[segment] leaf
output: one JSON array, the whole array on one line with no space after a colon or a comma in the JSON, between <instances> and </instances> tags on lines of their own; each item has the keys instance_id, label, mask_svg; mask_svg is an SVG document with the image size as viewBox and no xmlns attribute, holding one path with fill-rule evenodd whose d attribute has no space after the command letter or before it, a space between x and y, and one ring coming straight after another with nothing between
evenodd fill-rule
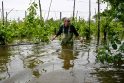
<instances>
[{"instance_id":1,"label":"leaf","mask_svg":"<svg viewBox=\"0 0 124 83\"><path fill-rule=\"evenodd\" d=\"M117 39L116 42L117 44L121 44L121 41Z\"/></svg>"},{"instance_id":2,"label":"leaf","mask_svg":"<svg viewBox=\"0 0 124 83\"><path fill-rule=\"evenodd\" d=\"M124 42L119 48L120 51L124 53Z\"/></svg>"},{"instance_id":3,"label":"leaf","mask_svg":"<svg viewBox=\"0 0 124 83\"><path fill-rule=\"evenodd\" d=\"M117 48L117 44L112 44L112 48L116 50Z\"/></svg>"},{"instance_id":4,"label":"leaf","mask_svg":"<svg viewBox=\"0 0 124 83\"><path fill-rule=\"evenodd\" d=\"M115 44L114 40L112 38L111 43L111 44Z\"/></svg>"}]
</instances>

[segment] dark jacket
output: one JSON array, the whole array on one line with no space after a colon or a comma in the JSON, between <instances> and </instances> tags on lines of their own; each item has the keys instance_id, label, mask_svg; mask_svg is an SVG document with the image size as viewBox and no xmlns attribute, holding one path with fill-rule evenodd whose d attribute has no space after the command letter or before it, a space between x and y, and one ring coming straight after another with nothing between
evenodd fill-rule
<instances>
[{"instance_id":1,"label":"dark jacket","mask_svg":"<svg viewBox=\"0 0 124 83\"><path fill-rule=\"evenodd\" d=\"M75 36L79 36L78 32L76 31L75 27L73 25L70 25L70 27L66 27L63 25L60 26L59 31L57 32L56 36L58 36L61 35L61 33L63 33L63 31L64 31L65 34L67 34L68 32L69 31L70 33L74 33L75 34ZM70 28L70 31L69 28ZM64 29L64 30L63 30Z\"/></svg>"}]
</instances>

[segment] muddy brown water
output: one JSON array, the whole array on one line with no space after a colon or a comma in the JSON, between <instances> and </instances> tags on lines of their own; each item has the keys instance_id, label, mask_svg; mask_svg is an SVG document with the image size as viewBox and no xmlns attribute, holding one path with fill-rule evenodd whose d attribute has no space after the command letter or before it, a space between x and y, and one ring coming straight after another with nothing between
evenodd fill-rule
<instances>
[{"instance_id":1,"label":"muddy brown water","mask_svg":"<svg viewBox=\"0 0 124 83\"><path fill-rule=\"evenodd\" d=\"M44 43L33 45L24 45L5 47L1 47L0 50L0 83L123 83L124 81L124 65L118 68L119 67L114 67L106 65L96 62L96 43L95 41L87 42L83 42L83 44L82 45L79 41L75 41L74 46L73 48L62 48L60 44L60 41L56 40L54 41L53 41L48 44L42 44Z\"/></svg>"}]
</instances>

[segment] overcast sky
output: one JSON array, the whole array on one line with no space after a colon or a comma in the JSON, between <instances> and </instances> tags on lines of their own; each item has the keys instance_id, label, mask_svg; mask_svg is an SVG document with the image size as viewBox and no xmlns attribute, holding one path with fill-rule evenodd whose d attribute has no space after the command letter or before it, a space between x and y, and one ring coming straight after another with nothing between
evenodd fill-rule
<instances>
[{"instance_id":1,"label":"overcast sky","mask_svg":"<svg viewBox=\"0 0 124 83\"><path fill-rule=\"evenodd\" d=\"M4 1L4 5L5 11L10 11L12 9L14 10L7 16L12 19L13 18L17 19L18 17L23 18L25 14L24 13L25 9L26 11L29 6L30 1L33 1L31 0L0 0L0 2ZM58 19L59 17L59 12L62 11L62 17L70 17L72 16L73 6L73 0L53 0L51 7L50 18L53 17L54 19ZM82 18L88 19L89 4L88 3L89 0L76 0L76 14L79 18L80 15ZM50 3L51 0L41 0L41 2L43 13L43 17L46 18L48 14L48 11ZM97 12L97 7L96 0L91 0L91 7L92 17L95 13L95 8ZM106 7L105 3L104 5L103 3L101 6L101 11L103 11ZM38 0L34 0L37 2L38 2ZM1 8L1 3L0 5L0 10ZM77 12L78 10L78 14Z\"/></svg>"}]
</instances>

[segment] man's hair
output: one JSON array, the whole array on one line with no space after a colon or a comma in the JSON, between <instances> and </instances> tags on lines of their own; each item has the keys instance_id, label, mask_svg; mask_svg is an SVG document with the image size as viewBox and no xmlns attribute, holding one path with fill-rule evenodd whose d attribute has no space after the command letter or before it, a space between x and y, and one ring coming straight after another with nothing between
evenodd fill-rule
<instances>
[{"instance_id":1,"label":"man's hair","mask_svg":"<svg viewBox=\"0 0 124 83\"><path fill-rule=\"evenodd\" d=\"M63 21L65 20L70 21L70 19L66 17L65 18L64 16Z\"/></svg>"}]
</instances>

